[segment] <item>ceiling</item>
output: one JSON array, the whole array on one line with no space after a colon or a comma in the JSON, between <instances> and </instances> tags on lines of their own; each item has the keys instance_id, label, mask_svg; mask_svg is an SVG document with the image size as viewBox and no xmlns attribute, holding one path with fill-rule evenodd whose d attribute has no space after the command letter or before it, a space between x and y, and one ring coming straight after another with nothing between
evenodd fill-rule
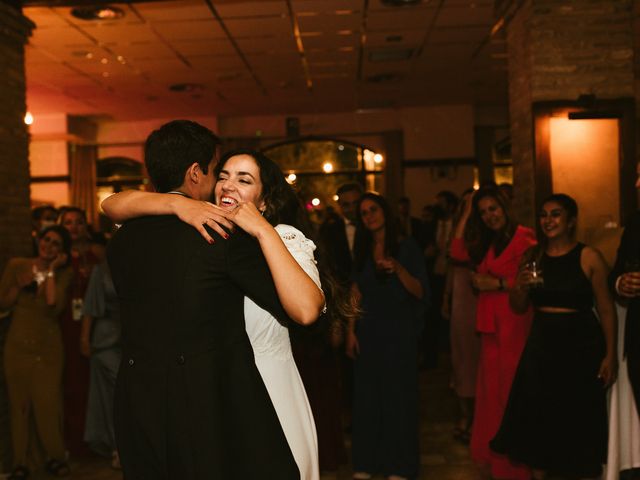
<instances>
[{"instance_id":1,"label":"ceiling","mask_svg":"<svg viewBox=\"0 0 640 480\"><path fill-rule=\"evenodd\" d=\"M118 20L88 21L73 17L69 6L26 6L24 12L37 26L26 48L28 107L34 114L64 112L71 114L105 116L120 120L165 117L212 115L241 115L279 113L308 113L456 103L506 104L506 47L502 32L490 36L495 22L493 0L424 0L416 6L387 7L379 0L185 0L179 1L112 3L126 14ZM183 91L172 91L169 87L183 84Z\"/></svg>"}]
</instances>

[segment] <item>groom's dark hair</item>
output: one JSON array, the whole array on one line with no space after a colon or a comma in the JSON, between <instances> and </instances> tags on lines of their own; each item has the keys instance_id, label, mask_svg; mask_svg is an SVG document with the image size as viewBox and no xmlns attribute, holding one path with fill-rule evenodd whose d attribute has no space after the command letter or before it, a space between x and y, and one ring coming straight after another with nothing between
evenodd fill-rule
<instances>
[{"instance_id":1,"label":"groom's dark hair","mask_svg":"<svg viewBox=\"0 0 640 480\"><path fill-rule=\"evenodd\" d=\"M187 120L176 120L165 124L150 134L145 143L144 159L147 172L157 192L167 192L177 189L183 184L186 171L193 163L197 163L206 175L210 164L216 153L220 140L211 130L195 122Z\"/></svg>"}]
</instances>

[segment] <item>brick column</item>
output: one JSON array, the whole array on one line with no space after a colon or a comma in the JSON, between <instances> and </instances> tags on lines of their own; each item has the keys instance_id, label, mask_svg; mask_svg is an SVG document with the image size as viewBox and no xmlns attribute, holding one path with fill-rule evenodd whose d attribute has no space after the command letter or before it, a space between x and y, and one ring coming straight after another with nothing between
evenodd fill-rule
<instances>
[{"instance_id":1,"label":"brick column","mask_svg":"<svg viewBox=\"0 0 640 480\"><path fill-rule=\"evenodd\" d=\"M27 128L23 121L26 110L26 90L24 64L24 46L34 26L21 12L19 8L0 0L0 219L0 269L4 269L7 259L14 256L31 254L30 237L30 200L28 155L29 137Z\"/></svg>"},{"instance_id":2,"label":"brick column","mask_svg":"<svg viewBox=\"0 0 640 480\"><path fill-rule=\"evenodd\" d=\"M8 257L31 255L30 230L30 199L28 154L29 136L23 120L26 110L25 96L26 92L24 65L24 46L34 26L21 12L18 1L0 0L0 247L0 270L4 270ZM9 428L3 366L4 362L0 361L0 472L7 471L11 465ZM0 328L0 359L1 359L8 320L2 317Z\"/></svg>"},{"instance_id":3,"label":"brick column","mask_svg":"<svg viewBox=\"0 0 640 480\"><path fill-rule=\"evenodd\" d=\"M535 172L533 104L542 101L576 101L580 95L594 95L599 99L634 98L634 49L633 18L634 0L525 0L517 11L508 13L506 26L509 69L509 95L515 194L514 210L523 223L532 225L535 217Z\"/></svg>"}]
</instances>

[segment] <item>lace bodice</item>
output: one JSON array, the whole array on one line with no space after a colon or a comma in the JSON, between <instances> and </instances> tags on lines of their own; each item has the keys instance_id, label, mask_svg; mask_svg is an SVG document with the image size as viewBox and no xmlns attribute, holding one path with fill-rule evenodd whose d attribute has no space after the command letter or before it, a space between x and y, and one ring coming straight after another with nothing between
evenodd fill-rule
<instances>
[{"instance_id":1,"label":"lace bodice","mask_svg":"<svg viewBox=\"0 0 640 480\"><path fill-rule=\"evenodd\" d=\"M291 348L288 329L282 325L268 312L259 307L249 298L245 297L244 306L246 330L256 356L267 355L286 357L291 355ZM281 224L275 227L285 245L291 254L313 281L321 289L320 278L314 257L315 246L314 242L306 238L302 232L289 225Z\"/></svg>"}]
</instances>

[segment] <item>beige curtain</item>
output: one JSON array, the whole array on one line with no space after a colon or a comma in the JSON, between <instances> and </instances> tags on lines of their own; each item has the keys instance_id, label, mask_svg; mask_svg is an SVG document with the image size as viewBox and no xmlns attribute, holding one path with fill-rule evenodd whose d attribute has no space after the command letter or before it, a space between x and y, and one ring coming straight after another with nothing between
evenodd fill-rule
<instances>
[{"instance_id":1,"label":"beige curtain","mask_svg":"<svg viewBox=\"0 0 640 480\"><path fill-rule=\"evenodd\" d=\"M87 221L94 226L98 226L97 189L96 162L97 162L97 146L73 144L70 145L71 173L71 204L85 210L87 215Z\"/></svg>"}]
</instances>

